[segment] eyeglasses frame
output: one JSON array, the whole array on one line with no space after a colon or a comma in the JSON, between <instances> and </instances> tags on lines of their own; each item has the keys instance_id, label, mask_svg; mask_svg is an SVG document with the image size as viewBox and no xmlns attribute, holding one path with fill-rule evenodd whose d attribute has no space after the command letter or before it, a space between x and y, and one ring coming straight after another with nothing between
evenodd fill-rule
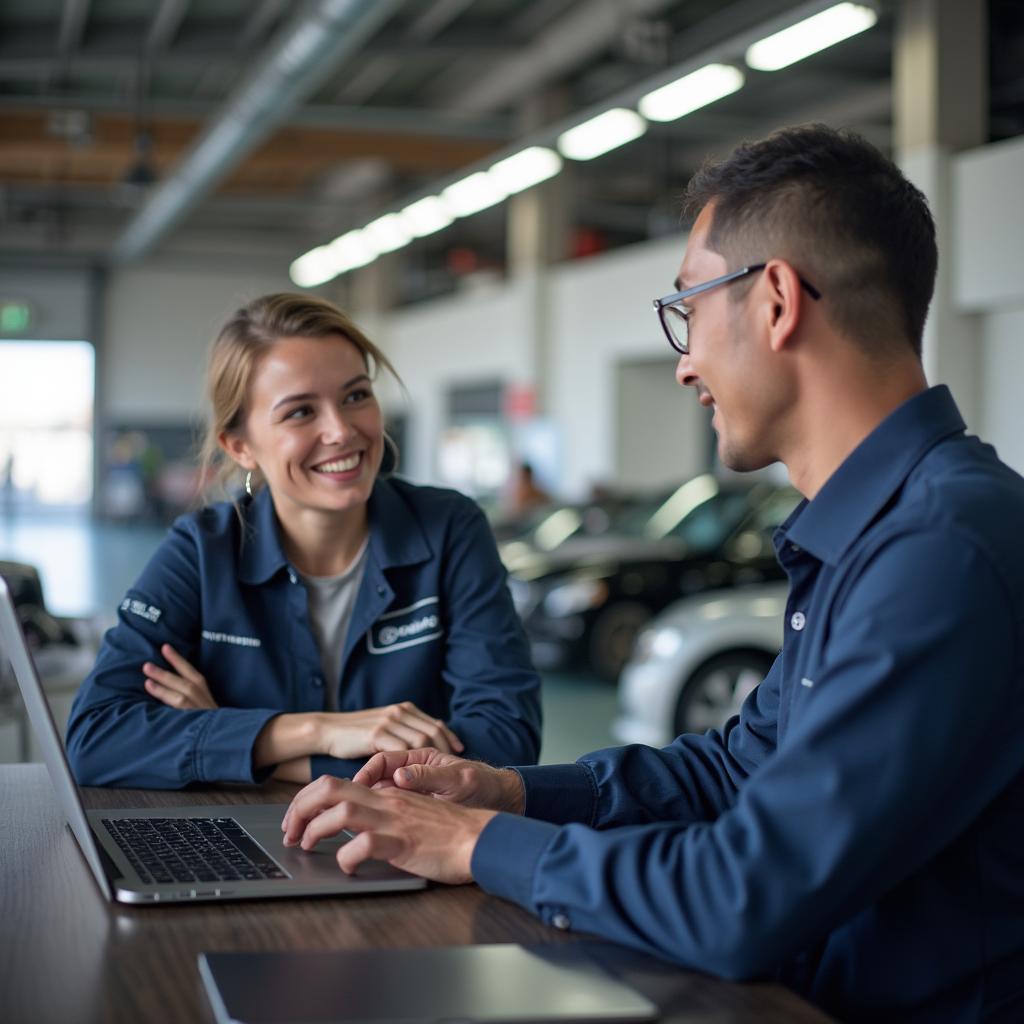
<instances>
[{"instance_id":1,"label":"eyeglasses frame","mask_svg":"<svg viewBox=\"0 0 1024 1024\"><path fill-rule=\"evenodd\" d=\"M672 349L682 355L689 355L689 343L682 347L676 339L666 321L665 309L676 305L685 299L717 287L740 279L750 274L763 270L768 263L758 263L747 266L710 280L653 301L654 308L666 337ZM801 285L815 301L820 300L821 294L810 282L797 275Z\"/></svg>"}]
</instances>

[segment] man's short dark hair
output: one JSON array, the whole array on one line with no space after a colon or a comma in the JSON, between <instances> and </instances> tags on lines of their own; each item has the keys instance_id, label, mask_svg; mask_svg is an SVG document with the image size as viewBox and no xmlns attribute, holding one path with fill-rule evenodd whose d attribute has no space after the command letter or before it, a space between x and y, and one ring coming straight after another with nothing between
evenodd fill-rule
<instances>
[{"instance_id":1,"label":"man's short dark hair","mask_svg":"<svg viewBox=\"0 0 1024 1024\"><path fill-rule=\"evenodd\" d=\"M906 338L920 356L925 319L933 291L937 262L934 222L923 193L907 180L899 168L859 135L817 124L780 130L765 139L741 145L724 162L707 162L690 181L684 200L685 213L695 217L708 203L714 203L708 245L738 266L777 257L786 259L822 293L827 315L838 331L880 355L893 338Z\"/></svg>"}]
</instances>

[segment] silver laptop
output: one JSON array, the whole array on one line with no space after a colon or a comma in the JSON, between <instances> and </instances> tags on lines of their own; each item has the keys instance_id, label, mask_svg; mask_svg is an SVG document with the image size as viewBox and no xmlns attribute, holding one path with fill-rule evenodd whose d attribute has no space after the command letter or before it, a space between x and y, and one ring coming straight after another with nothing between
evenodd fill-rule
<instances>
[{"instance_id":1,"label":"silver laptop","mask_svg":"<svg viewBox=\"0 0 1024 1024\"><path fill-rule=\"evenodd\" d=\"M238 805L188 806L85 811L7 585L0 576L0 670L9 659L55 789L69 825L102 893L110 900L142 905L188 901L359 894L425 888L426 881L378 861L366 862L353 877L343 874L334 857L339 846L352 837L346 835L320 843L312 852L283 847L280 826L287 805Z\"/></svg>"}]
</instances>

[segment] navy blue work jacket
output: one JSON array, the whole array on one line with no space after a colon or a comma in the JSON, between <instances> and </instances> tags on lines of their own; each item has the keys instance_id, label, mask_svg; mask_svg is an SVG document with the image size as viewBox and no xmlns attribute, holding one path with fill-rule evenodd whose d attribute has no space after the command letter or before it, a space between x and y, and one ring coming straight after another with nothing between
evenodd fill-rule
<instances>
[{"instance_id":1,"label":"navy blue work jacket","mask_svg":"<svg viewBox=\"0 0 1024 1024\"><path fill-rule=\"evenodd\" d=\"M520 759L536 764L540 741L539 684L488 525L477 505L457 492L418 486L394 479L376 482L368 507L370 535L366 566L344 646L340 679L324 680L318 647L309 622L306 588L282 551L271 496L265 489L240 502L244 528L232 503L220 503L178 519L120 607L118 623L107 633L94 669L77 694L68 726L67 749L79 784L174 788L201 781L260 781L271 769L254 772L251 750L260 731L276 713L324 711L327 685L337 690L339 711L352 711L408 700L447 723L465 745L467 756L501 764ZM218 710L182 710L163 705L144 691L143 661L165 664L158 649L168 642L205 675ZM312 757L313 774L351 775L364 761Z\"/></svg>"},{"instance_id":2,"label":"navy blue work jacket","mask_svg":"<svg viewBox=\"0 0 1024 1024\"><path fill-rule=\"evenodd\" d=\"M593 753L568 766L524 768L528 819L499 814L484 830L473 855L472 872L484 889L514 900L557 926L594 932L693 968L736 979L772 974L844 1021L961 1022L1024 1020L1024 480L999 462L993 450L967 434L948 389L938 386L901 405L850 455L811 502L802 503L776 535L777 554L790 579L783 651L766 678L722 731L682 736L662 750L636 745Z\"/></svg>"}]
</instances>

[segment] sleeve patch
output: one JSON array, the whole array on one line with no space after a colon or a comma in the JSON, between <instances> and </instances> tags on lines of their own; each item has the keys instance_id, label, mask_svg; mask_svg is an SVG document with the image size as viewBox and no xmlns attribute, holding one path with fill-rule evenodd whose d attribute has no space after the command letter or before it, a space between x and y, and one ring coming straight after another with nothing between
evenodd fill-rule
<instances>
[{"instance_id":1,"label":"sleeve patch","mask_svg":"<svg viewBox=\"0 0 1024 1024\"><path fill-rule=\"evenodd\" d=\"M120 610L140 617L152 623L157 623L162 614L162 610L139 600L127 598L125 598L120 605Z\"/></svg>"}]
</instances>

